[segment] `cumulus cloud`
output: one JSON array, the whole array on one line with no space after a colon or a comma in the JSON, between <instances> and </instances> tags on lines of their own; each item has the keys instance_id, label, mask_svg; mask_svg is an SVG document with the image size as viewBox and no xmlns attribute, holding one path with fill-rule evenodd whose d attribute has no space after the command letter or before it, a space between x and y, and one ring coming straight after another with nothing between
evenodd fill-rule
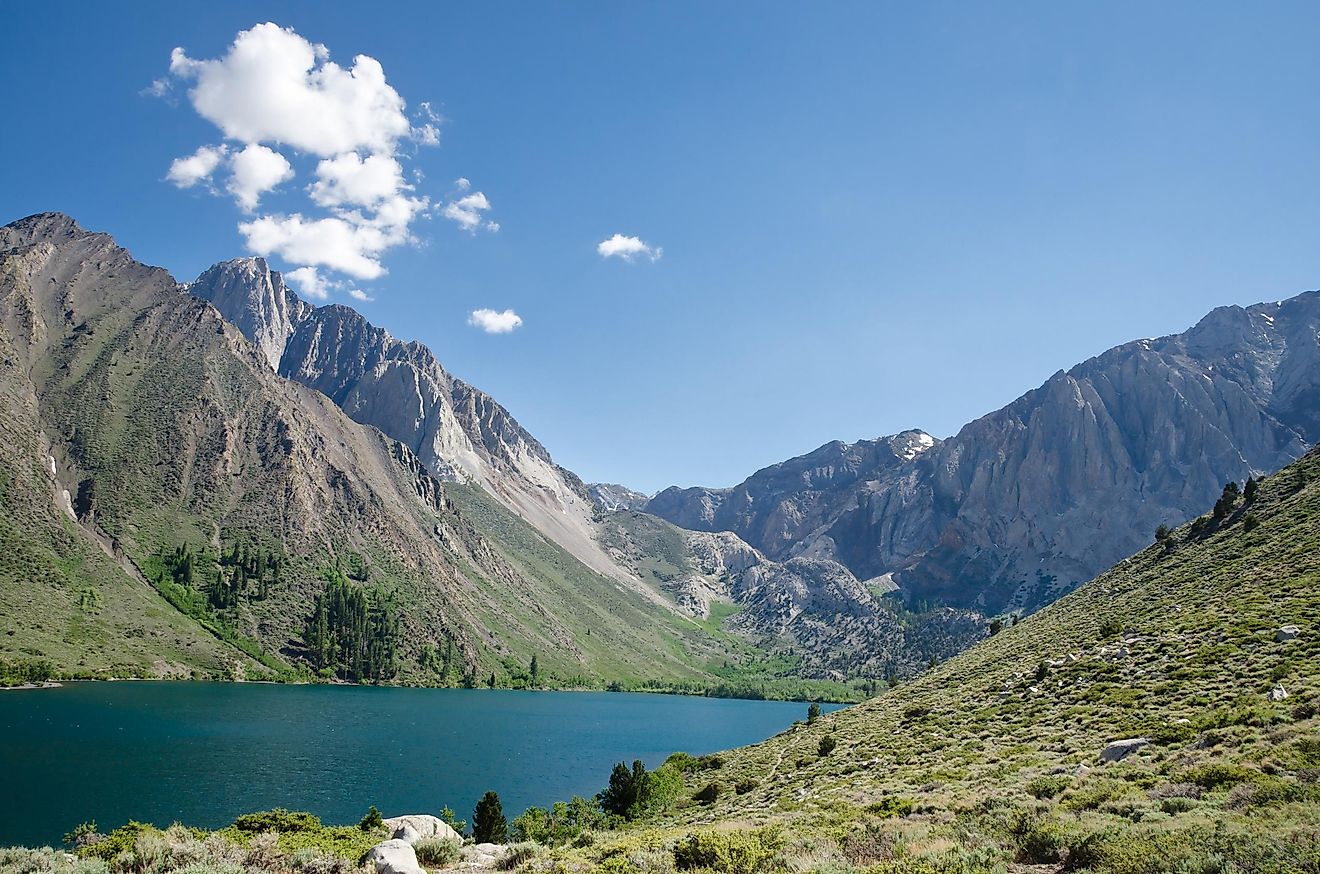
<instances>
[{"instance_id":1,"label":"cumulus cloud","mask_svg":"<svg viewBox=\"0 0 1320 874\"><path fill-rule=\"evenodd\" d=\"M259 144L250 144L242 150L234 154L230 160L231 174L226 187L244 211L251 212L257 208L261 194L292 178L294 174L291 165L282 154Z\"/></svg>"},{"instance_id":2,"label":"cumulus cloud","mask_svg":"<svg viewBox=\"0 0 1320 874\"><path fill-rule=\"evenodd\" d=\"M523 324L523 320L512 308L501 311L485 308L481 308L471 312L468 319L469 324L480 329L489 334L500 334L512 332Z\"/></svg>"},{"instance_id":3,"label":"cumulus cloud","mask_svg":"<svg viewBox=\"0 0 1320 874\"><path fill-rule=\"evenodd\" d=\"M401 163L387 155L370 155L363 159L353 152L320 161L316 169L317 180L309 190L313 201L322 206L335 207L348 205L372 207L401 191L411 189L404 183Z\"/></svg>"},{"instance_id":4,"label":"cumulus cloud","mask_svg":"<svg viewBox=\"0 0 1320 874\"><path fill-rule=\"evenodd\" d=\"M401 242L398 231L336 217L310 219L297 213L290 215L263 216L248 222L240 223L239 228L251 252L264 256L275 254L293 263L307 266L324 267L361 279L376 279L386 272L378 257L383 251Z\"/></svg>"},{"instance_id":5,"label":"cumulus cloud","mask_svg":"<svg viewBox=\"0 0 1320 874\"><path fill-rule=\"evenodd\" d=\"M652 247L636 236L626 236L616 233L610 238L599 243L597 247L598 254L605 258L616 257L626 261L631 262L640 257L644 257L653 262L661 258L663 250L659 247Z\"/></svg>"},{"instance_id":6,"label":"cumulus cloud","mask_svg":"<svg viewBox=\"0 0 1320 874\"><path fill-rule=\"evenodd\" d=\"M351 288L348 292L349 296L356 300L364 302L372 302L376 299L358 288Z\"/></svg>"},{"instance_id":7,"label":"cumulus cloud","mask_svg":"<svg viewBox=\"0 0 1320 874\"><path fill-rule=\"evenodd\" d=\"M293 267L285 274L304 296L324 300L331 291L345 291L361 300L370 299L332 274L372 280L387 272L381 257L391 248L413 242L411 223L431 210L431 201L406 181L400 144L437 145L441 117L423 102L409 119L403 97L387 82L382 64L367 55L357 55L347 68L331 61L329 49L277 24L267 23L239 32L223 56L198 60L179 47L171 54L170 77L152 84L152 93L167 94L176 82L187 86L187 99L200 115L215 124L227 142L204 147L171 163L166 179L184 189L204 182L213 193L227 192L244 212L255 214L237 226L251 253L279 257ZM314 179L303 189L311 203L286 213L257 214L264 194L295 178L293 158L301 161L299 173L315 158ZM457 204L463 214L480 215L489 205ZM222 186L211 184L213 177L228 171Z\"/></svg>"},{"instance_id":8,"label":"cumulus cloud","mask_svg":"<svg viewBox=\"0 0 1320 874\"><path fill-rule=\"evenodd\" d=\"M271 22L240 32L226 54L219 59L201 60L190 58L182 47L174 49L169 70L176 78L195 82L188 95L195 109L222 130L227 138L246 143L283 142L299 151L325 157L358 150L374 153L393 153L396 143L412 131L401 96L387 83L382 65L367 55L357 55L348 70L329 60L329 50Z\"/></svg>"},{"instance_id":9,"label":"cumulus cloud","mask_svg":"<svg viewBox=\"0 0 1320 874\"><path fill-rule=\"evenodd\" d=\"M477 191L450 201L444 206L442 215L455 222L464 230L475 232L479 227L492 232L499 230L499 223L485 219L483 214L491 210L491 204L484 193ZM460 190L466 190L470 185L466 179L459 179Z\"/></svg>"},{"instance_id":10,"label":"cumulus cloud","mask_svg":"<svg viewBox=\"0 0 1320 874\"><path fill-rule=\"evenodd\" d=\"M284 279L292 283L301 295L306 298L321 300L327 299L330 283L315 267L302 267L283 274Z\"/></svg>"},{"instance_id":11,"label":"cumulus cloud","mask_svg":"<svg viewBox=\"0 0 1320 874\"><path fill-rule=\"evenodd\" d=\"M200 146L193 154L175 159L172 163L165 178L179 188L189 188L201 182L208 182L214 172L224 159L228 151L226 146Z\"/></svg>"}]
</instances>

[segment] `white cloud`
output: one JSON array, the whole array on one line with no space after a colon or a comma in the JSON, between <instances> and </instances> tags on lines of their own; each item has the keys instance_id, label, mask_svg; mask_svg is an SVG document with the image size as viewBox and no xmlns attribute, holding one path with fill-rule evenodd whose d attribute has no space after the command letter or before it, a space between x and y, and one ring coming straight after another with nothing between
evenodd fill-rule
<instances>
[{"instance_id":1,"label":"white cloud","mask_svg":"<svg viewBox=\"0 0 1320 874\"><path fill-rule=\"evenodd\" d=\"M661 247L651 247L639 238L635 236L626 236L616 233L610 238L599 243L596 250L603 258L617 257L630 262L641 256L648 258L653 262L661 258L663 251Z\"/></svg>"},{"instance_id":2,"label":"white cloud","mask_svg":"<svg viewBox=\"0 0 1320 874\"><path fill-rule=\"evenodd\" d=\"M167 77L162 77L152 81L150 85L143 89L139 93L144 96L149 96L159 98L167 98L172 92L172 81Z\"/></svg>"},{"instance_id":3,"label":"white cloud","mask_svg":"<svg viewBox=\"0 0 1320 874\"><path fill-rule=\"evenodd\" d=\"M191 155L178 158L173 161L165 177L178 188L189 188L201 182L209 181L211 176L229 151L226 146L201 146Z\"/></svg>"},{"instance_id":4,"label":"white cloud","mask_svg":"<svg viewBox=\"0 0 1320 874\"><path fill-rule=\"evenodd\" d=\"M398 161L386 155L370 155L365 159L360 158L354 151L320 161L316 169L318 180L310 189L311 199L319 205L327 207L350 205L369 207L375 206L388 197L411 188L403 182L402 168Z\"/></svg>"},{"instance_id":5,"label":"white cloud","mask_svg":"<svg viewBox=\"0 0 1320 874\"><path fill-rule=\"evenodd\" d=\"M491 209L491 205L485 194L479 191L461 197L446 204L443 210L443 216L457 223L464 231L475 232L479 227L494 232L499 230L499 224L493 221L485 220L483 214ZM470 186L466 179L459 179L461 191Z\"/></svg>"},{"instance_id":6,"label":"white cloud","mask_svg":"<svg viewBox=\"0 0 1320 874\"><path fill-rule=\"evenodd\" d=\"M317 269L313 267L302 267L283 274L285 280L290 281L304 298L323 300L327 299L330 285L329 281L320 275Z\"/></svg>"},{"instance_id":7,"label":"white cloud","mask_svg":"<svg viewBox=\"0 0 1320 874\"><path fill-rule=\"evenodd\" d=\"M293 267L287 274L306 297L325 299L331 290L347 288L345 283L325 275L325 271L371 280L386 272L381 258L388 249L415 241L409 226L429 211L432 202L406 181L399 144L437 145L442 118L423 101L409 120L404 100L388 82L379 61L358 54L348 68L331 61L328 49L274 23L265 23L239 32L222 57L196 60L179 47L171 54L170 77L152 84L151 92L167 94L175 82L187 82L191 107L218 127L228 144L206 146L172 164L166 178L180 188L208 182L225 166L229 172L223 186L245 213L258 212L263 194L295 177L290 158L317 158L314 181L305 189L311 203L285 214L260 214L238 225L251 253L279 257Z\"/></svg>"},{"instance_id":8,"label":"white cloud","mask_svg":"<svg viewBox=\"0 0 1320 874\"><path fill-rule=\"evenodd\" d=\"M499 334L512 332L523 324L523 320L512 308L501 311L485 308L481 308L471 312L468 319L469 324L491 334Z\"/></svg>"},{"instance_id":9,"label":"white cloud","mask_svg":"<svg viewBox=\"0 0 1320 874\"><path fill-rule=\"evenodd\" d=\"M239 230L244 236L249 250L261 256L277 254L289 262L306 266L326 267L360 279L376 279L386 272L379 259L381 252L402 241L394 230L369 224L360 224L337 217L310 219L296 213L291 215L263 216L248 222L240 223Z\"/></svg>"},{"instance_id":10,"label":"white cloud","mask_svg":"<svg viewBox=\"0 0 1320 874\"><path fill-rule=\"evenodd\" d=\"M347 292L353 299L364 302L372 302L376 299L370 296L365 292L357 288L352 288Z\"/></svg>"},{"instance_id":11,"label":"white cloud","mask_svg":"<svg viewBox=\"0 0 1320 874\"><path fill-rule=\"evenodd\" d=\"M253 212L258 205L261 194L292 178L294 174L291 165L282 154L259 144L249 144L242 150L234 154L230 160L231 175L225 189L235 197L240 207L246 212Z\"/></svg>"},{"instance_id":12,"label":"white cloud","mask_svg":"<svg viewBox=\"0 0 1320 874\"><path fill-rule=\"evenodd\" d=\"M325 157L360 150L376 153L392 153L397 142L411 133L403 99L386 81L381 63L367 55L357 55L348 70L329 60L328 48L312 43L293 31L268 22L239 33L225 56L211 60L192 60L181 47L172 52L170 70L179 79L196 80L188 93L195 110L218 126L228 138L245 143L282 142L300 151Z\"/></svg>"}]
</instances>

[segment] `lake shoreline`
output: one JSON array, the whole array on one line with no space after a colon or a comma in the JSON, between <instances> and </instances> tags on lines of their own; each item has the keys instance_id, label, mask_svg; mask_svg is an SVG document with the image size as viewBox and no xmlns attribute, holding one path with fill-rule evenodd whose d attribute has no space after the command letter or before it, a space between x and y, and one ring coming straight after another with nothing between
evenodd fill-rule
<instances>
[{"instance_id":1,"label":"lake shoreline","mask_svg":"<svg viewBox=\"0 0 1320 874\"><path fill-rule=\"evenodd\" d=\"M609 693L660 694L684 698L710 698L721 701L783 701L792 704L809 704L813 701L846 706L859 704L867 698L853 698L846 700L837 697L797 698L776 698L741 696L730 694L709 694L668 689L621 689L582 687L569 687L540 689L489 687L443 687L439 685L423 685L376 683L352 683L346 680L236 680L225 677L63 677L63 679L1 687L0 690L19 689L29 690L62 688L65 684L84 683L219 683L235 685L281 685L285 687L338 687L372 689L462 689L471 692L605 692Z\"/></svg>"},{"instance_id":2,"label":"lake shoreline","mask_svg":"<svg viewBox=\"0 0 1320 874\"><path fill-rule=\"evenodd\" d=\"M358 683L339 680L242 680L215 678L135 677L91 677L48 680L41 683L27 683L14 686L0 686L0 691L21 690L29 691L60 688L70 684L155 682L176 684L213 683L232 685L259 685L301 687L321 686L354 688L455 690L483 692L488 691L544 693L572 692L577 693L640 694L686 698L737 701L757 701L808 704L813 702L851 706L866 699L848 700L826 697L813 699L773 698L717 695L659 689L620 689L581 687L545 688L536 689L522 688L439 686Z\"/></svg>"}]
</instances>

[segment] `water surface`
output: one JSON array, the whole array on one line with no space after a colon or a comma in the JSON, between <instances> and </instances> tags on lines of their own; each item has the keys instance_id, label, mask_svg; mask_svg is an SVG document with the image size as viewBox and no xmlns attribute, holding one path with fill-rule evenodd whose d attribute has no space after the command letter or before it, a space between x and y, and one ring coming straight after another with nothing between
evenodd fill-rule
<instances>
[{"instance_id":1,"label":"water surface","mask_svg":"<svg viewBox=\"0 0 1320 874\"><path fill-rule=\"evenodd\" d=\"M221 827L241 813L279 806L312 811L329 823L354 823L372 803L386 815L438 811L447 804L466 820L482 792L498 790L509 819L530 805L594 793L604 786L613 762L640 758L652 768L677 749L699 754L764 740L805 716L805 704L620 693L453 690L211 683L104 682L69 684L60 689L0 692L0 845L57 843L63 833L84 820L95 820L103 831L132 819L164 826L175 820L203 827Z\"/></svg>"}]
</instances>

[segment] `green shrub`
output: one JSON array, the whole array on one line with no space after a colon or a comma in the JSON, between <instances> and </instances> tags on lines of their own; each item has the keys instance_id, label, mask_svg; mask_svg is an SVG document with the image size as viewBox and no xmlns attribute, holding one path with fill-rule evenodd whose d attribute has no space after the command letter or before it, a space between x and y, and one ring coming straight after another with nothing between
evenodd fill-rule
<instances>
[{"instance_id":1,"label":"green shrub","mask_svg":"<svg viewBox=\"0 0 1320 874\"><path fill-rule=\"evenodd\" d=\"M735 792L739 795L744 795L755 790L760 784L754 779L742 779L735 786Z\"/></svg>"},{"instance_id":2,"label":"green shrub","mask_svg":"<svg viewBox=\"0 0 1320 874\"><path fill-rule=\"evenodd\" d=\"M109 861L123 853L133 849L140 834L151 831L158 831L154 826L134 821L130 822L112 831L101 840L86 844L77 850L78 855L85 858L97 858Z\"/></svg>"},{"instance_id":3,"label":"green shrub","mask_svg":"<svg viewBox=\"0 0 1320 874\"><path fill-rule=\"evenodd\" d=\"M460 845L456 840L434 837L420 838L413 846L419 863L426 866L446 867L459 860L460 854Z\"/></svg>"},{"instance_id":4,"label":"green shrub","mask_svg":"<svg viewBox=\"0 0 1320 874\"><path fill-rule=\"evenodd\" d=\"M371 805L366 813L358 823L359 829L365 832L371 831L375 831L383 827L383 818L380 812L375 805Z\"/></svg>"},{"instance_id":5,"label":"green shrub","mask_svg":"<svg viewBox=\"0 0 1320 874\"><path fill-rule=\"evenodd\" d=\"M1124 781L1112 779L1093 779L1085 782L1080 786L1067 792L1060 803L1067 810L1073 811L1098 810L1102 805L1133 795L1135 790Z\"/></svg>"},{"instance_id":6,"label":"green shrub","mask_svg":"<svg viewBox=\"0 0 1320 874\"><path fill-rule=\"evenodd\" d=\"M818 755L822 757L828 756L837 747L837 742L833 735L826 735L820 739L818 746Z\"/></svg>"},{"instance_id":7,"label":"green shrub","mask_svg":"<svg viewBox=\"0 0 1320 874\"><path fill-rule=\"evenodd\" d=\"M319 830L323 828L321 821L315 815L305 812L291 812L282 808L277 808L272 810L247 814L237 817L232 826L239 831L249 833L278 832L284 834Z\"/></svg>"},{"instance_id":8,"label":"green shrub","mask_svg":"<svg viewBox=\"0 0 1320 874\"><path fill-rule=\"evenodd\" d=\"M1065 775L1050 775L1036 777L1028 782L1024 787L1027 793L1039 799L1053 798L1065 790L1072 783L1072 778Z\"/></svg>"},{"instance_id":9,"label":"green shrub","mask_svg":"<svg viewBox=\"0 0 1320 874\"><path fill-rule=\"evenodd\" d=\"M906 797L890 795L882 798L878 801L867 804L864 809L868 813L882 818L903 817L911 813L915 807L915 800Z\"/></svg>"},{"instance_id":10,"label":"green shrub","mask_svg":"<svg viewBox=\"0 0 1320 874\"><path fill-rule=\"evenodd\" d=\"M782 834L774 827L751 831L731 832L697 832L689 835L674 848L673 854L676 867L681 870L705 869L721 874L753 874L775 867L784 844Z\"/></svg>"},{"instance_id":11,"label":"green shrub","mask_svg":"<svg viewBox=\"0 0 1320 874\"><path fill-rule=\"evenodd\" d=\"M723 787L718 781L709 783L694 795L694 799L700 803L710 805L716 802L722 791Z\"/></svg>"},{"instance_id":12,"label":"green shrub","mask_svg":"<svg viewBox=\"0 0 1320 874\"><path fill-rule=\"evenodd\" d=\"M543 848L536 842L524 841L509 846L504 856L499 859L498 866L501 870L513 870L541 854Z\"/></svg>"},{"instance_id":13,"label":"green shrub","mask_svg":"<svg viewBox=\"0 0 1320 874\"><path fill-rule=\"evenodd\" d=\"M1008 822L1008 834L1016 851L1017 861L1028 864L1044 864L1057 863L1062 859L1067 843L1062 827L1059 823L1037 811L1019 809L1014 811Z\"/></svg>"},{"instance_id":14,"label":"green shrub","mask_svg":"<svg viewBox=\"0 0 1320 874\"><path fill-rule=\"evenodd\" d=\"M1185 773L1184 779L1188 782L1206 789L1215 790L1232 787L1240 783L1253 781L1260 776L1259 772L1244 766L1224 763L1212 763L1193 768Z\"/></svg>"}]
</instances>

